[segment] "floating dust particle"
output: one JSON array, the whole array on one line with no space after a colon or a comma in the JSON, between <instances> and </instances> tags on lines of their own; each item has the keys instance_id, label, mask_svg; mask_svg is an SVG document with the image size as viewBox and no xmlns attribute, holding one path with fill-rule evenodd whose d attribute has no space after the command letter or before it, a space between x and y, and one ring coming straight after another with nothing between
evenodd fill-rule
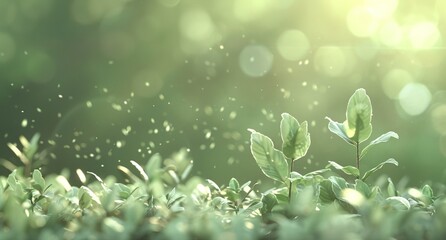
<instances>
[{"instance_id":1,"label":"floating dust particle","mask_svg":"<svg viewBox=\"0 0 446 240\"><path fill-rule=\"evenodd\" d=\"M92 102L91 101L87 101L86 104L87 107L90 108L93 106Z\"/></svg>"},{"instance_id":2,"label":"floating dust particle","mask_svg":"<svg viewBox=\"0 0 446 240\"><path fill-rule=\"evenodd\" d=\"M312 120L310 124L312 126L310 127L315 127L316 125L316 121L314 120Z\"/></svg>"},{"instance_id":3,"label":"floating dust particle","mask_svg":"<svg viewBox=\"0 0 446 240\"><path fill-rule=\"evenodd\" d=\"M127 127L121 130L124 136L128 136L132 129L131 126L127 126Z\"/></svg>"}]
</instances>

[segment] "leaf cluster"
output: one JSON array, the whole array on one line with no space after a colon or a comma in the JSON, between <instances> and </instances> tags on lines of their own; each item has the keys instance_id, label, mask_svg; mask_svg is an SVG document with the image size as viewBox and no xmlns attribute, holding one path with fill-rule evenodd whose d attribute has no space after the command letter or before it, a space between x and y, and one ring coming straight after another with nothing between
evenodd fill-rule
<instances>
[{"instance_id":1,"label":"leaf cluster","mask_svg":"<svg viewBox=\"0 0 446 240\"><path fill-rule=\"evenodd\" d=\"M83 185L75 186L69 183L69 172L45 176L37 169L16 168L7 176L0 176L0 239L199 239L335 239L445 239L446 233L446 186L439 185L434 189L429 185L418 187L407 187L400 183L395 185L391 178L380 178L373 184L366 181L369 175L377 171L388 163L398 165L394 159L385 161L361 175L358 167L340 165L335 162L329 162L329 167L308 173L301 173L293 170L293 163L306 155L311 142L307 122L300 123L293 117L285 112L280 125L282 148L277 150L269 137L251 129L251 151L261 171L278 185L265 190L261 182L240 182L232 177L227 184L218 184L212 180L190 175L193 164L184 149L164 160L159 154L153 155L144 165L132 160L128 166L117 166L128 180L123 183L117 182L114 176L104 178L92 172L75 171ZM364 91L358 90L349 101L346 122L342 124L330 121L329 128L348 143L356 147L367 139L371 133L371 107ZM361 151L365 154L370 147L396 137L390 132L374 140ZM352 180L331 174L330 167L356 178Z\"/></svg>"}]
</instances>

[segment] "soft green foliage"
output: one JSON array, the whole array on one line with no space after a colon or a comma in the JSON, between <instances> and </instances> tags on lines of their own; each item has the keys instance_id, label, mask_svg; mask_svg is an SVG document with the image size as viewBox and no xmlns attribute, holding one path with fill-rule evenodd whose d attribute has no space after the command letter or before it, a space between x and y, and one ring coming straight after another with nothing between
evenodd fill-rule
<instances>
[{"instance_id":1,"label":"soft green foliage","mask_svg":"<svg viewBox=\"0 0 446 240\"><path fill-rule=\"evenodd\" d=\"M365 90L361 88L355 91L355 93L349 99L346 112L346 119L342 124L334 121L328 117L325 118L329 121L328 129L348 143L354 146L356 150L356 167L352 166L344 166L332 161L329 162L329 166L331 166L338 170L342 171L346 174L365 180L373 173L382 168L386 164L393 164L398 166L398 162L396 160L392 159L387 160L379 164L375 167L369 170L361 177L360 166L360 161L369 150L369 149L377 144L387 142L392 138L398 139L400 137L396 133L391 131L386 133L371 141L365 148L360 151L360 144L368 139L372 132L372 126L371 122L372 116L372 108L371 101Z\"/></svg>"},{"instance_id":2,"label":"soft green foliage","mask_svg":"<svg viewBox=\"0 0 446 240\"><path fill-rule=\"evenodd\" d=\"M271 139L251 129L251 150L255 160L264 174L279 184L267 190L259 181L254 184L250 181L241 184L236 178L230 178L227 184L221 185L211 180L189 175L193 164L183 149L167 160L155 153L144 165L133 160L127 164L131 167L117 166L127 177L126 183L120 183L112 176L103 177L92 172L76 171L83 184L76 186L69 183L67 173L45 176L36 168L25 175L26 166L16 168L6 177L0 175L0 239L203 239L305 239L443 239L446 235L446 208L445 185L436 185L435 189L426 184L419 188L394 184L391 178L379 177L374 184L365 181L369 175L380 169L386 164L397 164L396 160L390 159L369 170L360 178L359 168L329 162L330 166L356 178L354 181L330 174L328 168L302 174L289 168L295 160L305 155L310 144L306 122L300 123L288 114L282 114L281 130L284 152L275 149ZM388 133L371 142L370 146L386 141L398 135ZM340 125L335 125L339 130L344 131Z\"/></svg>"},{"instance_id":3,"label":"soft green foliage","mask_svg":"<svg viewBox=\"0 0 446 240\"><path fill-rule=\"evenodd\" d=\"M283 141L282 150L285 156L290 159L295 160L305 156L308 150L311 143L310 136L308 132L308 125L306 121L301 124L293 117L287 113L282 113L282 119L280 123L280 128L282 140Z\"/></svg>"},{"instance_id":4,"label":"soft green foliage","mask_svg":"<svg viewBox=\"0 0 446 240\"><path fill-rule=\"evenodd\" d=\"M284 155L282 152L274 148L273 142L266 136L251 129L251 151L257 163L265 175L274 180L279 181L285 183L288 175L288 165Z\"/></svg>"}]
</instances>

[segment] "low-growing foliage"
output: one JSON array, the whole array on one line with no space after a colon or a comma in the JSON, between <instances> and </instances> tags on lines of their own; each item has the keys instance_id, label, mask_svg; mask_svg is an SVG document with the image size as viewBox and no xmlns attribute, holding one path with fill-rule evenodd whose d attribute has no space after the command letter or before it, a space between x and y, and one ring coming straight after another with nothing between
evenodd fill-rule
<instances>
[{"instance_id":1,"label":"low-growing foliage","mask_svg":"<svg viewBox=\"0 0 446 240\"><path fill-rule=\"evenodd\" d=\"M329 162L327 168L307 173L294 169L294 164L306 154L311 144L307 122L300 123L289 114L283 113L280 125L282 148L276 149L271 138L251 129L251 152L261 171L276 184L271 189L260 191L259 182L241 183L232 177L227 184L219 184L211 180L189 175L193 164L183 150L167 160L156 153L143 165L131 160L129 167L117 166L126 176L128 182L120 183L112 176L105 177L78 169L76 173L83 185L74 187L67 179L69 172L53 175L43 176L39 169L28 160L35 159L38 152L36 140L22 141L25 150L20 150L14 145L9 146L22 162L24 166L13 169L9 176L0 176L0 239L282 239L446 239L446 200L442 187L435 191L428 184L419 188L394 185L392 178L378 177L375 183L370 183L368 177L379 170L387 163L398 165L392 158L361 174L360 161L372 146L399 137L393 132L383 134L361 150L359 145L369 138L372 132L371 118L372 109L370 100L364 89L358 89L350 99L347 108L346 119L342 124L329 119L328 129L356 148L355 166L343 166L335 162ZM330 172L331 167L355 178L345 179ZM3 162L10 168L12 163Z\"/></svg>"}]
</instances>

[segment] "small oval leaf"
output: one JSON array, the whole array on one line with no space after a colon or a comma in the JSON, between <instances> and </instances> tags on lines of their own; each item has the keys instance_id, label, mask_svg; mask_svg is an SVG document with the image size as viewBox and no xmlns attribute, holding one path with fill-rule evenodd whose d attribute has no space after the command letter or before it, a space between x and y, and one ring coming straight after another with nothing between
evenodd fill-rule
<instances>
[{"instance_id":1,"label":"small oval leaf","mask_svg":"<svg viewBox=\"0 0 446 240\"><path fill-rule=\"evenodd\" d=\"M346 122L344 122L345 129L348 137L354 141L360 143L366 140L370 137L372 130L371 122L372 114L372 108L371 101L365 90L362 88L360 88L352 95L348 102L346 114Z\"/></svg>"},{"instance_id":2,"label":"small oval leaf","mask_svg":"<svg viewBox=\"0 0 446 240\"><path fill-rule=\"evenodd\" d=\"M264 135L253 130L249 130L251 131L251 147L250 145L251 152L255 159L258 165L264 174L271 179L285 183L287 181L288 171L288 164L283 153L275 148L271 139Z\"/></svg>"},{"instance_id":3,"label":"small oval leaf","mask_svg":"<svg viewBox=\"0 0 446 240\"><path fill-rule=\"evenodd\" d=\"M307 152L311 143L310 136L308 132L308 125L305 120L301 125L294 117L287 113L282 113L282 119L280 125L281 135L283 143L282 148L283 152L285 156L293 160L299 159L304 156Z\"/></svg>"}]
</instances>

